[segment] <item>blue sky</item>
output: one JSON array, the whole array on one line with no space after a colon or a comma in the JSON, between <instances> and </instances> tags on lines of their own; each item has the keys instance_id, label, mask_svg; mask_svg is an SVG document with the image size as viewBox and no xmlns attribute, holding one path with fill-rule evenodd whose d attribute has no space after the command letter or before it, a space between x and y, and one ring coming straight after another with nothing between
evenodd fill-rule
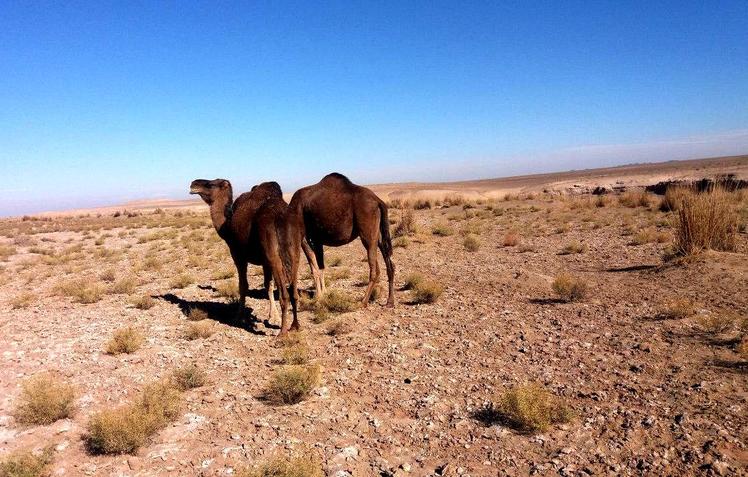
<instances>
[{"instance_id":1,"label":"blue sky","mask_svg":"<svg viewBox=\"0 0 748 477\"><path fill-rule=\"evenodd\" d=\"M241 190L263 180L277 180L287 191L312 182L334 169L361 183L478 178L656 160L748 153L748 1L728 2L399 2L108 2L4 2L0 12L0 137L1 215L114 203L132 199L162 197L186 198L189 182L195 178L228 178Z\"/></svg>"}]
</instances>

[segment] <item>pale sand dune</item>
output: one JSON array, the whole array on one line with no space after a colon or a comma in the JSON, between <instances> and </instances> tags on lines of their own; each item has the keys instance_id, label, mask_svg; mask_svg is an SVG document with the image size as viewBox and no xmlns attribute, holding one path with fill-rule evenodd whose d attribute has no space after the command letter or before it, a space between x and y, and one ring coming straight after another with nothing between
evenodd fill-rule
<instances>
[{"instance_id":1,"label":"pale sand dune","mask_svg":"<svg viewBox=\"0 0 748 477\"><path fill-rule=\"evenodd\" d=\"M748 155L631 165L604 168L476 180L438 183L413 182L367 185L384 200L401 199L441 199L452 194L458 194L467 199L492 198L502 197L507 194L548 191L558 193L588 190L597 186L611 188L615 186L640 187L668 180L690 180L713 177L723 174L733 174L742 179L748 179ZM177 200L163 199L150 200L144 199L113 206L36 214L46 216L64 216L84 214L108 214L123 210L147 212L160 208L167 209L203 210L203 202L198 199ZM286 200L290 199L292 192L285 194Z\"/></svg>"}]
</instances>

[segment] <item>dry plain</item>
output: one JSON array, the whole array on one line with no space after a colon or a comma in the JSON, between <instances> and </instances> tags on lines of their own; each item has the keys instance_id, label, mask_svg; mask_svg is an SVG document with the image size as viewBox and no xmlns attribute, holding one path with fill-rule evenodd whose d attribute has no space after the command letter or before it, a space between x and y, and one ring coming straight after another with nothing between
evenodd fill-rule
<instances>
[{"instance_id":1,"label":"dry plain","mask_svg":"<svg viewBox=\"0 0 748 477\"><path fill-rule=\"evenodd\" d=\"M663 197L643 193L638 187L671 178L700 178L731 171L745 178L748 156L635 170L592 172L537 178L514 188L493 184L488 193L475 184L374 187L391 202L390 221L395 238L396 285L402 288L417 275L444 291L423 299L413 290L399 290L395 309L382 307L383 294L365 309L326 313L303 307L301 345L277 342L278 323L268 322L260 267L250 267L249 312L238 319L231 304L237 281L226 245L216 235L205 207L179 203L2 219L0 228L0 455L51 448L50 475L230 475L282 455L311 454L327 475L715 475L746 475L748 462L748 348L744 340L748 306L748 193L736 191L729 199L739 222L733 251L707 251L685 259L665 260L675 238L679 213L660 207ZM85 441L92 415L134 401L147 385L193 364L206 373L204 383L181 393L177 414L133 452L111 455L92 452ZM69 416L46 425L23 424L16 419L24 382L41 373L73 386L73 408ZM569 410L567 417L541 430L521 429L497 411L506 393L531 382ZM276 371L285 367L291 345L303 355L299 362L320 372L310 394L294 405L269 401L266 394ZM328 287L358 300L367 268L362 246L358 242L328 250ZM112 334L128 326L143 336L139 348L129 353L106 353ZM552 286L561 274L587 285L580 299L563 300ZM598 185L621 185L628 190L594 197L587 190ZM313 288L305 263L300 277L303 290ZM400 226L412 216L413 227Z\"/></svg>"}]
</instances>

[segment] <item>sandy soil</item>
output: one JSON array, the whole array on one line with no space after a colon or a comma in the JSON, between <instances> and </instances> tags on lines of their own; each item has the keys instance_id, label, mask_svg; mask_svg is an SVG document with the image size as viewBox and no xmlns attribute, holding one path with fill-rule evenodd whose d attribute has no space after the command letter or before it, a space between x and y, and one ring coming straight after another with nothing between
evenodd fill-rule
<instances>
[{"instance_id":1,"label":"sandy soil","mask_svg":"<svg viewBox=\"0 0 748 477\"><path fill-rule=\"evenodd\" d=\"M736 327L714 335L703 330L705 316L748 311L748 234L740 234L737 252L710 252L683 264L665 264L661 257L668 243L631 244L638 230L658 230L670 237L672 216L653 207L595 206L587 199L538 198L414 212L420 232L395 251L398 287L409 273L419 272L446 287L436 304L412 304L411 291L398 291L395 310L377 304L332 318L348 325L351 332L331 338L326 332L331 321L314 324L311 312L301 312L305 338L322 369L322 381L309 399L292 406L272 406L259 399L282 352L276 341L277 323L264 323L268 304L259 290L247 301L256 323L236 323L227 299L217 294L215 273L231 266L226 249L208 222L207 209L196 215L167 213L134 217L64 217L49 221L2 220L0 244L14 249L0 265L0 456L11 451L55 446L53 475L79 476L230 475L238 468L306 446L321 455L327 476L412 475L746 475L748 463L748 373L736 350L740 338ZM131 400L144 385L192 361L208 372L209 384L186 393L182 415L133 456L95 456L87 453L81 438L92 413ZM522 434L503 424L480 419L480 410L505 390L528 381L540 383L574 409L575 419L537 435ZM26 378L48 370L77 386L75 416L47 426L21 426L11 417ZM134 276L137 289L127 294L104 293L100 301L82 305L59 293L55 285L83 277L109 287L100 277L110 268L117 277ZM359 298L365 289L357 284L366 270L363 249L358 242L326 252L328 257L341 257L333 287ZM109 356L102 350L116 328L133 324L148 336L144 347L131 355ZM584 279L590 288L582 302L564 303L557 301L550 284L562 270ZM183 335L190 307L208 310L217 330L210 338L188 341ZM697 315L675 320L658 319L658 311L665 301L684 297L697 303ZM157 297L154 308L139 311L130 302L145 293ZM479 234L480 249L465 251L461 230ZM444 238L431 234L432 225L444 223L457 232ZM195 278L186 288L175 288L170 281L181 272ZM559 254L565 246L578 240L586 247L584 253ZM505 234L513 229L521 236L518 246L503 246ZM32 293L29 302L16 308L12 302L24 293ZM262 280L254 271L249 286L258 290ZM393 210L390 216L399 221L403 211ZM312 287L307 273L301 285Z\"/></svg>"}]
</instances>

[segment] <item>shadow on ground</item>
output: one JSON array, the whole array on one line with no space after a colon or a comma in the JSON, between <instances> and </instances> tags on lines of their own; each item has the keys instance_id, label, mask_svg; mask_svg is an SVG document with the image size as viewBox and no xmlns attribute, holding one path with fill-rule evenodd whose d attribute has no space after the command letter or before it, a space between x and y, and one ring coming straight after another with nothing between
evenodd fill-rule
<instances>
[{"instance_id":1,"label":"shadow on ground","mask_svg":"<svg viewBox=\"0 0 748 477\"><path fill-rule=\"evenodd\" d=\"M267 335L265 331L257 329L257 325L261 323L267 329L277 330L281 327L270 323L266 320L261 320L253 314L253 309L247 307L241 314L237 313L238 304L207 301L193 301L183 299L171 293L155 296L155 298L162 299L167 302L178 306L183 315L188 316L191 309L201 310L207 314L208 318L230 326L240 328L257 335ZM248 296L252 297L252 292L259 292L259 297L266 296L262 290L252 290Z\"/></svg>"}]
</instances>

